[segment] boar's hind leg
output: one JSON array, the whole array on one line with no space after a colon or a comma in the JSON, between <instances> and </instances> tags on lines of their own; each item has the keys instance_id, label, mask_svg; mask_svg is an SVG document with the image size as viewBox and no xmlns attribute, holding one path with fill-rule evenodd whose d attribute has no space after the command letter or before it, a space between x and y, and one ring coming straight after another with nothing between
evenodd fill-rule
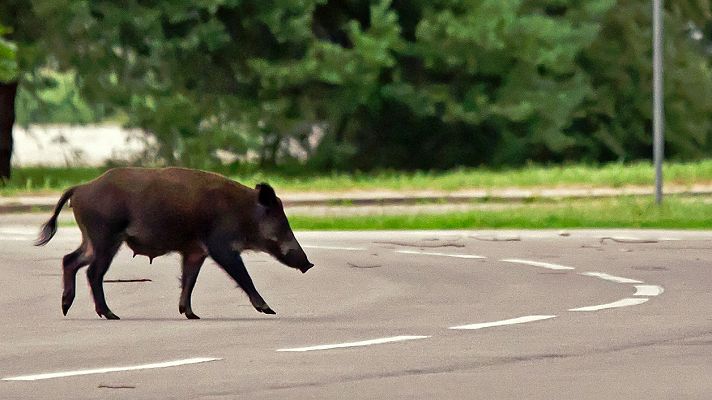
<instances>
[{"instance_id":1,"label":"boar's hind leg","mask_svg":"<svg viewBox=\"0 0 712 400\"><path fill-rule=\"evenodd\" d=\"M75 298L76 274L80 268L85 266L92 261L85 241L79 248L63 257L63 284L62 307L63 314L66 316Z\"/></svg>"},{"instance_id":2,"label":"boar's hind leg","mask_svg":"<svg viewBox=\"0 0 712 400\"><path fill-rule=\"evenodd\" d=\"M189 319L200 319L197 315L193 313L191 305L191 298L193 289L196 283L197 278L206 256L203 252L195 252L191 253L182 253L182 272L181 285L182 289L179 304L179 313L184 314Z\"/></svg>"},{"instance_id":3,"label":"boar's hind leg","mask_svg":"<svg viewBox=\"0 0 712 400\"><path fill-rule=\"evenodd\" d=\"M103 278L108 269L113 258L121 245L121 240L113 239L114 240L96 241L92 241L95 246L95 253L87 271L87 276L91 289L95 304L95 310L100 317L105 317L108 319L120 319L109 308L105 299L103 287Z\"/></svg>"},{"instance_id":4,"label":"boar's hind leg","mask_svg":"<svg viewBox=\"0 0 712 400\"><path fill-rule=\"evenodd\" d=\"M217 264L227 272L247 294L253 307L258 311L267 314L275 314L275 312L269 307L261 296L257 291L247 271L239 253L231 249L225 247L226 242L216 240L211 243L208 246L210 256L215 260Z\"/></svg>"}]
</instances>

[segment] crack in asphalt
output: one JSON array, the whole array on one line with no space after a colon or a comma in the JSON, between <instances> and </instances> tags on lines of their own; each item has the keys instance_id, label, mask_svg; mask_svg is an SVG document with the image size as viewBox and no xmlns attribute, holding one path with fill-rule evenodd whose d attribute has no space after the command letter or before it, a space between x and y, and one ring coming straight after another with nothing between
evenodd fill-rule
<instances>
[{"instance_id":1,"label":"crack in asphalt","mask_svg":"<svg viewBox=\"0 0 712 400\"><path fill-rule=\"evenodd\" d=\"M410 242L388 241L374 241L373 243L379 244L394 245L407 247L422 248L431 248L454 247L461 248L465 247L465 244L458 242L433 243L423 242L418 242L414 243Z\"/></svg>"},{"instance_id":2,"label":"crack in asphalt","mask_svg":"<svg viewBox=\"0 0 712 400\"><path fill-rule=\"evenodd\" d=\"M106 279L105 278L104 283L137 283L148 282L152 282L152 279L144 278L137 278L135 279Z\"/></svg>"},{"instance_id":3,"label":"crack in asphalt","mask_svg":"<svg viewBox=\"0 0 712 400\"><path fill-rule=\"evenodd\" d=\"M352 268L365 269L379 268L383 266L381 265L359 265L349 262L346 263Z\"/></svg>"}]
</instances>

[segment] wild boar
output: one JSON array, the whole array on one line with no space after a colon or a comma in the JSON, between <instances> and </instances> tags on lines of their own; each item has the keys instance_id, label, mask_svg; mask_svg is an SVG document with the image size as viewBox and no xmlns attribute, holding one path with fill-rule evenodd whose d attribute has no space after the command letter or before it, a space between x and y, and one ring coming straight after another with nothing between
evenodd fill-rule
<instances>
[{"instance_id":1,"label":"wild boar","mask_svg":"<svg viewBox=\"0 0 712 400\"><path fill-rule=\"evenodd\" d=\"M50 219L43 225L35 245L42 246L49 242L56 232L58 215L68 199L82 236L81 246L63 257L63 281L62 312L66 315L74 300L76 275L79 268L89 265L87 275L97 314L108 319L120 319L108 308L103 291L103 278L120 246L125 242L135 255L145 255L152 259L171 252L182 254L182 273L179 312L190 319L199 319L191 307L191 295L203 262L209 255L246 292L251 303L257 311L267 314L275 314L256 290L241 257L241 251L254 250L266 252L282 263L304 273L313 266L295 237L283 209L282 202L268 184L262 183L252 189L215 173L179 168L148 169L144 168L114 168L88 183L72 187L65 191L59 200Z\"/></svg>"}]
</instances>

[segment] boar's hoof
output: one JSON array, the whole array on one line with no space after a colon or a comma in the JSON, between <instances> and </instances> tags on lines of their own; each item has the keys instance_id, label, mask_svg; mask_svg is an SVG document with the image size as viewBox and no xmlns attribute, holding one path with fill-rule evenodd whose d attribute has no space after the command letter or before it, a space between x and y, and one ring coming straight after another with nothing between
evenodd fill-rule
<instances>
[{"instance_id":1,"label":"boar's hoof","mask_svg":"<svg viewBox=\"0 0 712 400\"><path fill-rule=\"evenodd\" d=\"M308 264L304 266L299 268L302 273L306 273L308 270L314 266L314 264L310 263L308 263Z\"/></svg>"},{"instance_id":2,"label":"boar's hoof","mask_svg":"<svg viewBox=\"0 0 712 400\"><path fill-rule=\"evenodd\" d=\"M66 316L73 302L73 299L63 299L62 304L62 311L64 316Z\"/></svg>"},{"instance_id":3,"label":"boar's hoof","mask_svg":"<svg viewBox=\"0 0 712 400\"><path fill-rule=\"evenodd\" d=\"M254 308L259 312L267 314L276 314L266 303L259 295L254 296L256 297L251 297L251 302Z\"/></svg>"},{"instance_id":4,"label":"boar's hoof","mask_svg":"<svg viewBox=\"0 0 712 400\"><path fill-rule=\"evenodd\" d=\"M264 305L258 308L257 307L257 311L261 312L265 314L275 314L277 313L270 308L270 307L265 304Z\"/></svg>"},{"instance_id":5,"label":"boar's hoof","mask_svg":"<svg viewBox=\"0 0 712 400\"><path fill-rule=\"evenodd\" d=\"M111 311L109 310L104 311L106 312L97 312L97 313L101 318L102 316L104 317L108 320L119 320L120 318Z\"/></svg>"},{"instance_id":6,"label":"boar's hoof","mask_svg":"<svg viewBox=\"0 0 712 400\"><path fill-rule=\"evenodd\" d=\"M120 318L112 312L110 311L105 315L106 319L111 320L119 320Z\"/></svg>"},{"instance_id":7,"label":"boar's hoof","mask_svg":"<svg viewBox=\"0 0 712 400\"><path fill-rule=\"evenodd\" d=\"M200 317L193 313L194 312L183 305L179 305L179 310L180 314L185 314L185 316L189 319L200 319Z\"/></svg>"}]
</instances>

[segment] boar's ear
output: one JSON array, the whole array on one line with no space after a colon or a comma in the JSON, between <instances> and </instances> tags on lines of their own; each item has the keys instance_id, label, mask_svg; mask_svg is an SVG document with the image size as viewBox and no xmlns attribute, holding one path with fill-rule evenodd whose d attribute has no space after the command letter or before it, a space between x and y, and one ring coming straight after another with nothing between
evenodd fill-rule
<instances>
[{"instance_id":1,"label":"boar's ear","mask_svg":"<svg viewBox=\"0 0 712 400\"><path fill-rule=\"evenodd\" d=\"M262 205L266 207L275 207L278 203L277 198L274 190L269 184L261 183L256 185L255 189L258 190L258 202Z\"/></svg>"}]
</instances>

